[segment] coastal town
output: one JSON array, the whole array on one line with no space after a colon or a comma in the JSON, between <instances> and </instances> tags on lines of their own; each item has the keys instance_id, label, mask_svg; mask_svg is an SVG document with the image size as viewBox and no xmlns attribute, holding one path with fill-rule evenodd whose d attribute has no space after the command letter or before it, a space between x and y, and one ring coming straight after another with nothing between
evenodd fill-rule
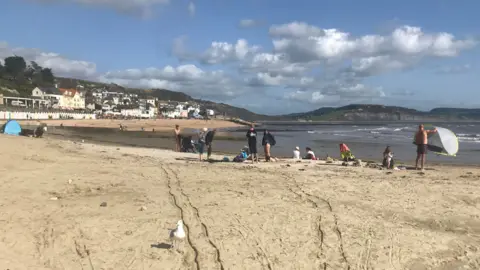
<instances>
[{"instance_id":1,"label":"coastal town","mask_svg":"<svg viewBox=\"0 0 480 270\"><path fill-rule=\"evenodd\" d=\"M184 102L165 100L161 100L155 97L125 92L120 88L115 86L89 89L82 85L78 85L74 88L63 88L56 85L53 87L34 87L31 92L31 97L7 96L0 94L0 107L6 108L10 111L23 111L28 110L34 112L64 111L68 113L85 114L95 114L97 118L126 118L149 119L157 118L186 119L192 118L197 119L210 118L215 117L216 113L214 110L207 108L202 108L200 104L193 102Z\"/></svg>"}]
</instances>

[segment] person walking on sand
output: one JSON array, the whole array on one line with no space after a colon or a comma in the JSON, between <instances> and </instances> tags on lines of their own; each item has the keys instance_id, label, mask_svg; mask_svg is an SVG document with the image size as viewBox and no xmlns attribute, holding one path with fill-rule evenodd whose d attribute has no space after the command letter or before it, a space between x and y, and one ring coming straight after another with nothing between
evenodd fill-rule
<instances>
[{"instance_id":1,"label":"person walking on sand","mask_svg":"<svg viewBox=\"0 0 480 270\"><path fill-rule=\"evenodd\" d=\"M427 152L428 136L428 134L437 132L436 128L432 130L425 130L424 126L422 123L419 127L418 131L416 134L415 139L415 143L417 146L417 156L416 160L415 169L418 170L418 165L419 159L421 162L421 169L423 172L424 168L425 160Z\"/></svg>"},{"instance_id":2,"label":"person walking on sand","mask_svg":"<svg viewBox=\"0 0 480 270\"><path fill-rule=\"evenodd\" d=\"M254 127L254 124L252 124L250 128L247 132L246 135L248 142L248 146L251 158L252 158L252 163L257 162L258 162L257 149L257 132Z\"/></svg>"},{"instance_id":3,"label":"person walking on sand","mask_svg":"<svg viewBox=\"0 0 480 270\"><path fill-rule=\"evenodd\" d=\"M262 144L264 147L265 155L265 159L267 162L271 161L271 146L274 146L276 143L274 136L267 130L264 130L264 136L263 134Z\"/></svg>"},{"instance_id":4,"label":"person walking on sand","mask_svg":"<svg viewBox=\"0 0 480 270\"><path fill-rule=\"evenodd\" d=\"M175 139L176 145L176 152L180 152L181 150L181 136L180 131L181 133L180 127L179 125L175 125L174 132Z\"/></svg>"},{"instance_id":5,"label":"person walking on sand","mask_svg":"<svg viewBox=\"0 0 480 270\"><path fill-rule=\"evenodd\" d=\"M205 144L207 147L207 160L209 160L212 152L212 144L216 131L216 129L214 129L212 130L207 132L205 139Z\"/></svg>"},{"instance_id":6,"label":"person walking on sand","mask_svg":"<svg viewBox=\"0 0 480 270\"><path fill-rule=\"evenodd\" d=\"M199 160L202 161L203 161L204 147L205 147L206 133L208 130L207 128L203 128L198 135L198 142Z\"/></svg>"}]
</instances>

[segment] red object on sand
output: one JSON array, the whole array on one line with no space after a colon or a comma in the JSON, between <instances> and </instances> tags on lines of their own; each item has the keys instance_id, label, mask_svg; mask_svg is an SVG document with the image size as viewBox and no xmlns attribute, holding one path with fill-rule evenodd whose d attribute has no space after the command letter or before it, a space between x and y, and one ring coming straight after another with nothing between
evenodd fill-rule
<instances>
[{"instance_id":1,"label":"red object on sand","mask_svg":"<svg viewBox=\"0 0 480 270\"><path fill-rule=\"evenodd\" d=\"M350 150L346 144L342 143L341 145L340 143L340 152L345 152L350 151Z\"/></svg>"}]
</instances>

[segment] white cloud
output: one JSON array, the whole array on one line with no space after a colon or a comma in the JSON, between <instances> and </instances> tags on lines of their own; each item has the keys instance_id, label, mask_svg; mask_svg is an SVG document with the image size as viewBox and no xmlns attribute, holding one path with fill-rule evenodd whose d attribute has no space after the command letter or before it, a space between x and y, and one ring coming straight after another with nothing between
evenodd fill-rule
<instances>
[{"instance_id":1,"label":"white cloud","mask_svg":"<svg viewBox=\"0 0 480 270\"><path fill-rule=\"evenodd\" d=\"M213 42L211 46L205 53L203 57L206 63L212 64L216 64L230 61L235 60L243 60L249 54L256 52L259 48L254 46L249 46L247 41L244 39L239 39L236 44L232 44L225 42Z\"/></svg>"},{"instance_id":2,"label":"white cloud","mask_svg":"<svg viewBox=\"0 0 480 270\"><path fill-rule=\"evenodd\" d=\"M57 76L68 76L80 78L86 78L95 75L96 71L96 64L88 61L74 60L58 54L50 52L44 52L38 49L30 48L11 47L5 42L0 42L0 60L14 55L22 56L27 61L35 61L41 66L47 68L51 68Z\"/></svg>"},{"instance_id":3,"label":"white cloud","mask_svg":"<svg viewBox=\"0 0 480 270\"><path fill-rule=\"evenodd\" d=\"M466 40L457 40L452 34L446 33L426 34L418 27L404 26L394 30L391 36L391 45L394 50L407 55L412 54L424 54L436 56L455 56L462 50L473 47L476 43L474 40L464 39Z\"/></svg>"},{"instance_id":4,"label":"white cloud","mask_svg":"<svg viewBox=\"0 0 480 270\"><path fill-rule=\"evenodd\" d=\"M378 100L385 97L386 95L382 89L378 87L371 87L361 84L346 84L342 82L337 82L320 87L311 89L307 91L298 90L285 94L284 98L288 100L307 102L313 104L325 106L334 105L345 105L351 103L366 101L375 99Z\"/></svg>"},{"instance_id":5,"label":"white cloud","mask_svg":"<svg viewBox=\"0 0 480 270\"><path fill-rule=\"evenodd\" d=\"M190 16L194 16L196 12L196 7L194 3L193 2L189 2L188 7L188 9Z\"/></svg>"},{"instance_id":6,"label":"white cloud","mask_svg":"<svg viewBox=\"0 0 480 270\"><path fill-rule=\"evenodd\" d=\"M215 41L211 43L210 47L202 53L195 53L188 50L185 44L186 36L175 38L172 49L172 53L181 60L195 60L208 65L222 64L241 61L253 55L261 49L257 46L250 46L245 39L238 39L235 44L224 42Z\"/></svg>"},{"instance_id":7,"label":"white cloud","mask_svg":"<svg viewBox=\"0 0 480 270\"><path fill-rule=\"evenodd\" d=\"M268 73L257 73L255 77L246 80L247 84L254 87L278 86L281 86L286 80L287 79L280 75L275 76Z\"/></svg>"},{"instance_id":8,"label":"white cloud","mask_svg":"<svg viewBox=\"0 0 480 270\"><path fill-rule=\"evenodd\" d=\"M415 63L415 59L411 59L407 58L399 59L389 55L382 55L380 56L374 56L362 58L358 58L352 59L352 63L350 69L347 71L352 71L356 76L365 77L376 75L389 72L396 70L400 70L405 69L411 66Z\"/></svg>"},{"instance_id":9,"label":"white cloud","mask_svg":"<svg viewBox=\"0 0 480 270\"><path fill-rule=\"evenodd\" d=\"M243 19L239 22L239 26L243 28L247 28L254 27L260 25L260 22L256 20L250 19Z\"/></svg>"},{"instance_id":10,"label":"white cloud","mask_svg":"<svg viewBox=\"0 0 480 270\"><path fill-rule=\"evenodd\" d=\"M250 72L258 72L263 73L267 72L272 75L295 76L300 75L308 69L306 65L302 65L297 63L290 63L288 60L287 55L283 54L261 53L256 53L253 57L242 63L240 68L245 71Z\"/></svg>"},{"instance_id":11,"label":"white cloud","mask_svg":"<svg viewBox=\"0 0 480 270\"><path fill-rule=\"evenodd\" d=\"M205 71L194 65L190 64L175 67L167 66L161 69L157 68L137 69L131 69L120 71L107 72L96 79L107 83L111 82L130 87L143 88L162 88L172 90L181 91L197 97L215 97L219 99L231 98L239 95L246 91L242 85L222 71Z\"/></svg>"},{"instance_id":12,"label":"white cloud","mask_svg":"<svg viewBox=\"0 0 480 270\"><path fill-rule=\"evenodd\" d=\"M113 9L119 12L124 13L135 14L143 16L150 16L153 14L152 10L158 6L163 6L169 4L171 0L31 0L29 1L44 3L72 3L90 6L95 6Z\"/></svg>"},{"instance_id":13,"label":"white cloud","mask_svg":"<svg viewBox=\"0 0 480 270\"><path fill-rule=\"evenodd\" d=\"M386 54L391 55L411 56L422 57L428 56L443 57L450 57L458 55L462 50L469 49L476 45L477 41L469 39L456 39L452 34L446 33L424 33L420 27L404 26L395 29L391 34L386 36L374 35L367 35L359 37L354 37L349 33L341 31L337 29L323 29L303 23L295 22L282 25L275 25L270 28L270 33L274 39L273 44L275 52L288 54L291 61L296 62L306 62L318 60L341 60L356 57L373 57Z\"/></svg>"}]
</instances>

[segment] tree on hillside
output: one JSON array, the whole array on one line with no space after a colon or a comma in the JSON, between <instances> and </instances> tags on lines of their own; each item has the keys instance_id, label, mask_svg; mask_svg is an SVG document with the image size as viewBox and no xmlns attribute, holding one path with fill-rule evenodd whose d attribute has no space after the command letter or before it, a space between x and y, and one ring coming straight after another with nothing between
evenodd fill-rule
<instances>
[{"instance_id":1,"label":"tree on hillside","mask_svg":"<svg viewBox=\"0 0 480 270\"><path fill-rule=\"evenodd\" d=\"M5 58L4 62L5 68L6 73L10 74L15 80L21 76L22 76L26 68L26 63L23 57L19 56L11 56L13 57L9 57Z\"/></svg>"},{"instance_id":2,"label":"tree on hillside","mask_svg":"<svg viewBox=\"0 0 480 270\"><path fill-rule=\"evenodd\" d=\"M43 82L47 84L52 85L55 83L55 78L51 68L42 68L41 71L42 78Z\"/></svg>"},{"instance_id":3,"label":"tree on hillside","mask_svg":"<svg viewBox=\"0 0 480 270\"><path fill-rule=\"evenodd\" d=\"M35 72L41 72L42 69L43 68L34 61L32 61L31 60L30 65Z\"/></svg>"},{"instance_id":4,"label":"tree on hillside","mask_svg":"<svg viewBox=\"0 0 480 270\"><path fill-rule=\"evenodd\" d=\"M35 61L31 61L25 71L25 77L38 84L39 82L40 84L42 80L41 75L42 77L41 70L42 72L42 67L38 65Z\"/></svg>"},{"instance_id":5,"label":"tree on hillside","mask_svg":"<svg viewBox=\"0 0 480 270\"><path fill-rule=\"evenodd\" d=\"M0 77L3 77L4 71L4 67L0 61Z\"/></svg>"}]
</instances>

